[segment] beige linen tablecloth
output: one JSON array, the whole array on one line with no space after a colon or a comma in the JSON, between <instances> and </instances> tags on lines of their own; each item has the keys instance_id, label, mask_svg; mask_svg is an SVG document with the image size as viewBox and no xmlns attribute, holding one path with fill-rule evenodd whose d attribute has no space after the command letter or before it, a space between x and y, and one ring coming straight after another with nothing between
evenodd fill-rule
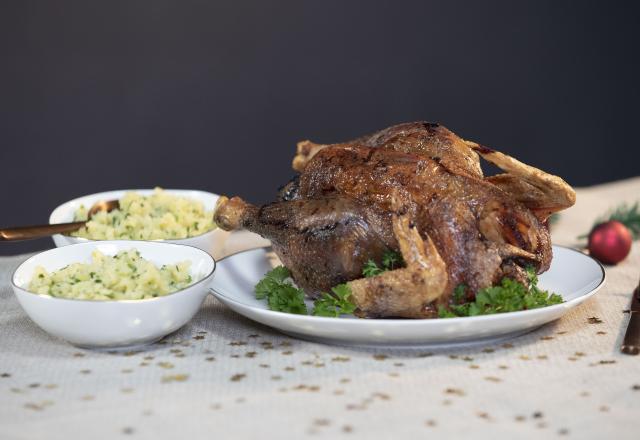
<instances>
[{"instance_id":1,"label":"beige linen tablecloth","mask_svg":"<svg viewBox=\"0 0 640 440\"><path fill-rule=\"evenodd\" d=\"M381 350L345 348L298 341L238 316L209 296L196 318L180 331L141 352L104 353L78 349L43 332L26 317L14 297L9 284L10 272L24 257L0 258L0 439L124 439L363 438L497 438L514 439L531 438L636 439L640 428L640 358L619 354L631 293L640 276L640 243L635 241L631 256L618 266L607 268L608 283L595 297L556 322L505 343L446 350L421 349ZM552 232L557 244L577 245L576 236L588 230L595 218L620 202L640 200L640 178L579 190L577 205L563 214Z\"/></svg>"}]
</instances>

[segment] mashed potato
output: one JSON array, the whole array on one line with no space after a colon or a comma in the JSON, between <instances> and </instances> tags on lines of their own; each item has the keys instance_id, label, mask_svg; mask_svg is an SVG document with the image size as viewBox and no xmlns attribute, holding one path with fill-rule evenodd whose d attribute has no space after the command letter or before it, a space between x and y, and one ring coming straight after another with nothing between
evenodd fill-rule
<instances>
[{"instance_id":1,"label":"mashed potato","mask_svg":"<svg viewBox=\"0 0 640 440\"><path fill-rule=\"evenodd\" d=\"M41 266L36 268L28 288L31 292L64 298L91 300L131 300L144 299L166 295L186 287L193 282L189 269L191 263L187 261L158 268L152 263L142 258L137 250L132 249L118 253L113 257L105 255L98 251L93 251L91 263L74 263L50 274Z\"/></svg>"},{"instance_id":2,"label":"mashed potato","mask_svg":"<svg viewBox=\"0 0 640 440\"><path fill-rule=\"evenodd\" d=\"M213 221L213 213L205 210L204 206L201 202L186 198L172 195L165 192L161 188L156 188L151 196L143 196L134 192L126 193L119 201L119 209L108 212L100 212L94 215L86 225L70 235L95 240L128 239L140 240L181 239L203 234L215 228ZM89 207L81 206L74 215L74 221L87 221Z\"/></svg>"}]
</instances>

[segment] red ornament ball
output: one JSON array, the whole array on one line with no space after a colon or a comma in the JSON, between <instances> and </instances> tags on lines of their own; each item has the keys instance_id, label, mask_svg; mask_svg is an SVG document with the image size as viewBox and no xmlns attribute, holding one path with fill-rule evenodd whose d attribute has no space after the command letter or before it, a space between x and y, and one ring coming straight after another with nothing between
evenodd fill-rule
<instances>
[{"instance_id":1,"label":"red ornament ball","mask_svg":"<svg viewBox=\"0 0 640 440\"><path fill-rule=\"evenodd\" d=\"M599 224L594 227L590 233L588 239L588 248L591 256L597 259L604 264L617 264L626 258L630 251L632 243L632 236L628 228L620 222L615 220Z\"/></svg>"}]
</instances>

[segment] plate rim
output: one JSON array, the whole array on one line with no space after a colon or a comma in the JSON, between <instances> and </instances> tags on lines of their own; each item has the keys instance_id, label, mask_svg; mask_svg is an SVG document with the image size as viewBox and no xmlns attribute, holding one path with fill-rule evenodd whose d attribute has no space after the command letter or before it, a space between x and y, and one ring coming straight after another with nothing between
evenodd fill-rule
<instances>
[{"instance_id":1,"label":"plate rim","mask_svg":"<svg viewBox=\"0 0 640 440\"><path fill-rule=\"evenodd\" d=\"M598 285L585 294L559 304L533 309L468 317L464 317L428 319L382 318L344 319L333 317L295 314L260 308L241 302L215 289L215 278L208 290L216 297L222 297L226 300L240 307L250 309L264 314L274 316L277 320L281 317L296 321L305 321L312 318L315 322L336 322L336 318L340 320L341 325L364 325L355 323L375 323L382 326L435 326L444 321L449 323L468 322L479 322L500 319L508 320L510 318L528 316L532 317L556 310L573 308L593 296L604 286L607 277L605 268L597 259L574 248L562 245L551 245L556 248L560 248L574 252L595 262L601 272L601 277ZM227 259L242 254L271 248L271 246L266 246L242 250L226 256L216 261L222 263ZM220 269L224 266L220 264Z\"/></svg>"}]
</instances>

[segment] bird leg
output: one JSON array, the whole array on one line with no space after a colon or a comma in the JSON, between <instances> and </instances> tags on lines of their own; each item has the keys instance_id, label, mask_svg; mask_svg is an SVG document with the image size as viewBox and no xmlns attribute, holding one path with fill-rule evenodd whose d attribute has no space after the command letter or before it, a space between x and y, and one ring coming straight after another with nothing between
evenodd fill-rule
<instances>
[{"instance_id":1,"label":"bird leg","mask_svg":"<svg viewBox=\"0 0 640 440\"><path fill-rule=\"evenodd\" d=\"M214 221L218 227L226 231L230 231L243 228L246 222L257 214L258 208L247 203L239 197L234 197L230 199L225 196L220 196L216 204L214 211Z\"/></svg>"},{"instance_id":2,"label":"bird leg","mask_svg":"<svg viewBox=\"0 0 640 440\"><path fill-rule=\"evenodd\" d=\"M358 308L357 313L369 317L383 316L390 317L420 318L435 317L436 311L432 304L437 300L441 299L447 288L448 280L446 265L432 241L428 236L423 240L415 226L410 221L407 215L393 215L393 230L401 251L406 267L386 272L373 277L357 279L348 283L352 293L352 300Z\"/></svg>"},{"instance_id":3,"label":"bird leg","mask_svg":"<svg viewBox=\"0 0 640 440\"><path fill-rule=\"evenodd\" d=\"M352 200L338 197L294 200L274 203L258 208L237 197L230 199L221 197L214 214L214 220L224 230L243 228L259 234L271 241L274 250L282 262L291 272L293 280L312 297L337 285L362 276L362 268L369 259L380 260L386 250L397 248L389 215L381 215Z\"/></svg>"}]
</instances>

